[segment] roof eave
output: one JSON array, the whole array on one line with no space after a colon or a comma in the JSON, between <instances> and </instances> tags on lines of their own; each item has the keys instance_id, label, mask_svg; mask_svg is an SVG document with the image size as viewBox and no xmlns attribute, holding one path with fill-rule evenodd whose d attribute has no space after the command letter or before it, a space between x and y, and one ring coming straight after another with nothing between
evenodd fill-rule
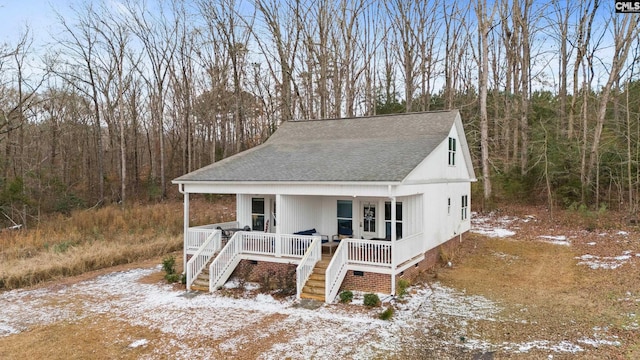
<instances>
[{"instance_id":1,"label":"roof eave","mask_svg":"<svg viewBox=\"0 0 640 360\"><path fill-rule=\"evenodd\" d=\"M336 185L343 185L388 186L402 185L402 181L245 181L223 181L201 180L186 180L174 179L171 183L181 185L226 185L263 185L267 186L272 185L329 185L327 186Z\"/></svg>"}]
</instances>

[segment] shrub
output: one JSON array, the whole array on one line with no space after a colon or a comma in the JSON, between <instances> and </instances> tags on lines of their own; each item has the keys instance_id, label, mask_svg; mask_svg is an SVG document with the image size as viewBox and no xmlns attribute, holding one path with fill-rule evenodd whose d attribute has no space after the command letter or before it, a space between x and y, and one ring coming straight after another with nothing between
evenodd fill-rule
<instances>
[{"instance_id":1,"label":"shrub","mask_svg":"<svg viewBox=\"0 0 640 360\"><path fill-rule=\"evenodd\" d=\"M340 302L343 303L350 303L353 299L353 292L348 290L345 290L339 294Z\"/></svg>"},{"instance_id":2,"label":"shrub","mask_svg":"<svg viewBox=\"0 0 640 360\"><path fill-rule=\"evenodd\" d=\"M170 283L175 283L181 281L181 279L182 275L180 274L175 273L171 274L167 274L165 275L165 279ZM186 283L186 278L185 280L185 285Z\"/></svg>"},{"instance_id":3,"label":"shrub","mask_svg":"<svg viewBox=\"0 0 640 360\"><path fill-rule=\"evenodd\" d=\"M410 285L410 283L408 280L404 279L400 279L397 283L397 287L396 292L397 292L397 296L401 298L407 295L407 289Z\"/></svg>"},{"instance_id":4,"label":"shrub","mask_svg":"<svg viewBox=\"0 0 640 360\"><path fill-rule=\"evenodd\" d=\"M379 318L382 320L390 320L394 313L394 309L391 305L384 310L384 311L380 313Z\"/></svg>"},{"instance_id":5,"label":"shrub","mask_svg":"<svg viewBox=\"0 0 640 360\"><path fill-rule=\"evenodd\" d=\"M379 306L381 302L378 295L373 293L369 293L364 295L364 305L370 307L377 307Z\"/></svg>"},{"instance_id":6,"label":"shrub","mask_svg":"<svg viewBox=\"0 0 640 360\"><path fill-rule=\"evenodd\" d=\"M181 274L176 274L175 261L176 261L174 256L169 256L164 258L162 263L162 267L165 272L164 278L170 283L174 283L180 281L181 281Z\"/></svg>"}]
</instances>

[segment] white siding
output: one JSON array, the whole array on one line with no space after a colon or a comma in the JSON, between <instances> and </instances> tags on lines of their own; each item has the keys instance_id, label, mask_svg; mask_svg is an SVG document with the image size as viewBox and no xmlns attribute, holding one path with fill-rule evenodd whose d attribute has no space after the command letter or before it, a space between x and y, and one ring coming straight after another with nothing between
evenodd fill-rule
<instances>
[{"instance_id":1,"label":"white siding","mask_svg":"<svg viewBox=\"0 0 640 360\"><path fill-rule=\"evenodd\" d=\"M322 223L322 198L313 196L287 196L283 195L281 198L281 203L277 205L277 219L280 232L285 234L289 234L314 228L320 232L320 228Z\"/></svg>"},{"instance_id":2,"label":"white siding","mask_svg":"<svg viewBox=\"0 0 640 360\"><path fill-rule=\"evenodd\" d=\"M457 126L453 126L450 131L448 137L444 139L425 160L412 171L406 179L404 183L421 183L439 181L444 183L444 179L455 180L465 180L469 182L471 173L467 167L473 165L467 162L468 152L467 143L464 138L464 134L460 137ZM455 165L448 165L448 138L450 137L456 139L456 146Z\"/></svg>"},{"instance_id":3,"label":"white siding","mask_svg":"<svg viewBox=\"0 0 640 360\"><path fill-rule=\"evenodd\" d=\"M423 232L423 204L422 195L416 195L414 196L397 198L397 201L401 201L403 204L403 238L417 233Z\"/></svg>"},{"instance_id":4,"label":"white siding","mask_svg":"<svg viewBox=\"0 0 640 360\"><path fill-rule=\"evenodd\" d=\"M239 223L239 227L250 226L252 225L251 216L251 200L252 196L245 194L237 194L236 199L236 211L237 215L236 219Z\"/></svg>"},{"instance_id":5,"label":"white siding","mask_svg":"<svg viewBox=\"0 0 640 360\"><path fill-rule=\"evenodd\" d=\"M470 206L468 212L469 216L463 222L461 219L461 199L462 195L469 195L470 200L470 183L446 183L426 185L424 198L424 210L425 232L428 250L470 229ZM451 208L448 212L448 199L451 198Z\"/></svg>"}]
</instances>

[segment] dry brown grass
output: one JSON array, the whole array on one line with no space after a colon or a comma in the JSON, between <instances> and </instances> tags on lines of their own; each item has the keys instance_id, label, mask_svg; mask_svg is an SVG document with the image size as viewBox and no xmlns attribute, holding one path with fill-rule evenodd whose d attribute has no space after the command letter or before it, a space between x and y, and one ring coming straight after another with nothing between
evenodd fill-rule
<instances>
[{"instance_id":1,"label":"dry brown grass","mask_svg":"<svg viewBox=\"0 0 640 360\"><path fill-rule=\"evenodd\" d=\"M159 331L140 326L133 326L124 321L113 319L105 315L86 318L73 322L61 322L44 326L38 326L28 331L9 337L0 338L0 358L9 360L16 359L137 359L143 356L149 356L153 354L152 350L155 346L166 341L166 336ZM135 341L141 339L151 339L148 345L136 347L128 347Z\"/></svg>"},{"instance_id":2,"label":"dry brown grass","mask_svg":"<svg viewBox=\"0 0 640 360\"><path fill-rule=\"evenodd\" d=\"M74 275L101 268L138 261L165 254L182 249L183 209L181 202L166 202L161 204L147 205L136 205L125 208L111 206L98 209L77 211L67 217L60 215L54 216L40 223L38 228L0 233L0 289L10 289L33 285L47 280ZM225 197L213 200L197 199L191 202L192 224L204 224L230 220L233 215L234 203L232 198Z\"/></svg>"},{"instance_id":3,"label":"dry brown grass","mask_svg":"<svg viewBox=\"0 0 640 360\"><path fill-rule=\"evenodd\" d=\"M446 285L465 290L469 294L482 295L505 306L503 317L525 320L526 324L505 322L477 324L477 328L484 338L498 342L523 342L537 338L543 338L558 342L565 340L573 341L594 335L594 329L605 328L620 339L624 346L618 347L611 346L595 349L587 354L581 354L582 358L610 358L633 359L640 358L640 341L635 330L629 328L631 321L628 314L637 314L639 305L635 300L627 301L622 299L638 296L638 282L640 278L640 265L634 260L615 270L591 269L587 266L578 266L576 257L586 254L614 257L628 251L640 254L640 243L637 229L626 227L618 215L612 213L582 216L574 212L558 212L553 217L530 208L523 210L520 216L533 214L537 220L526 223L518 223L517 236L505 239L494 239L472 234L465 240L452 269L442 268L437 273L438 279ZM562 235L571 235L572 246L568 247L541 242L538 235ZM618 230L628 231L629 235L625 237L615 237ZM607 232L614 235L600 235Z\"/></svg>"}]
</instances>

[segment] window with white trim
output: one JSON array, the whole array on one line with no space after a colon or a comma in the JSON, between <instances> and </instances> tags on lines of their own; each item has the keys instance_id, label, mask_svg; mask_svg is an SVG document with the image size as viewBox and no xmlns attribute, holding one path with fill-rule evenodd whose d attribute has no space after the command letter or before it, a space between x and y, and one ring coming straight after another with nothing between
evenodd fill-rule
<instances>
[{"instance_id":1,"label":"window with white trim","mask_svg":"<svg viewBox=\"0 0 640 360\"><path fill-rule=\"evenodd\" d=\"M448 165L453 166L455 166L456 144L456 139L452 137L448 137Z\"/></svg>"},{"instance_id":2,"label":"window with white trim","mask_svg":"<svg viewBox=\"0 0 640 360\"><path fill-rule=\"evenodd\" d=\"M450 215L451 211L451 198L449 197L447 201L448 202L447 207L447 214Z\"/></svg>"},{"instance_id":3,"label":"window with white trim","mask_svg":"<svg viewBox=\"0 0 640 360\"><path fill-rule=\"evenodd\" d=\"M252 198L252 230L257 231L265 231L265 198Z\"/></svg>"},{"instance_id":4,"label":"window with white trim","mask_svg":"<svg viewBox=\"0 0 640 360\"><path fill-rule=\"evenodd\" d=\"M353 231L352 224L353 217L352 200L337 200L337 228L338 235L342 235L350 237L353 235Z\"/></svg>"},{"instance_id":5,"label":"window with white trim","mask_svg":"<svg viewBox=\"0 0 640 360\"><path fill-rule=\"evenodd\" d=\"M396 239L398 240L402 238L402 217L403 219L402 210L402 202L396 202ZM385 235L386 239L391 239L391 202L385 202Z\"/></svg>"},{"instance_id":6,"label":"window with white trim","mask_svg":"<svg viewBox=\"0 0 640 360\"><path fill-rule=\"evenodd\" d=\"M461 198L461 220L467 220L468 216L468 195L463 195Z\"/></svg>"}]
</instances>

